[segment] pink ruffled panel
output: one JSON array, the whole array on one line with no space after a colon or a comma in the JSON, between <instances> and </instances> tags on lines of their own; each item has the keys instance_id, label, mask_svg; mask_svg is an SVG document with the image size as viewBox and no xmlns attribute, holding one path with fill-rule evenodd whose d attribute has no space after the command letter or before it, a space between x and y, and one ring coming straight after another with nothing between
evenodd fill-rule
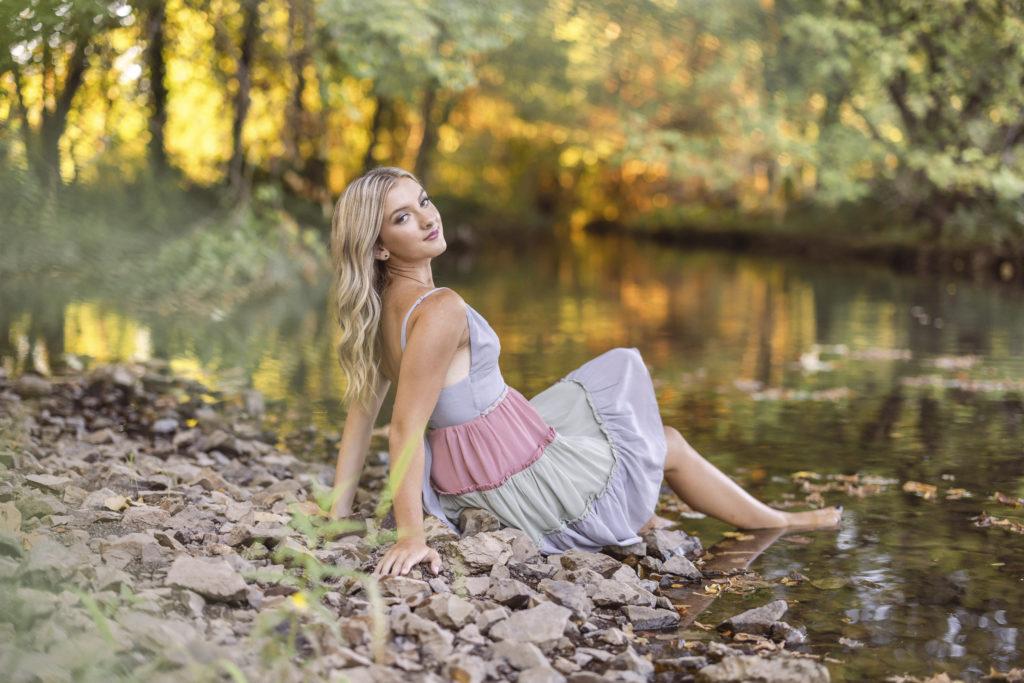
<instances>
[{"instance_id":1,"label":"pink ruffled panel","mask_svg":"<svg viewBox=\"0 0 1024 683\"><path fill-rule=\"evenodd\" d=\"M538 459L555 437L555 430L546 424L533 406L516 390L509 388L506 395L491 409L469 422L429 431L427 435L433 458L430 474L432 485L440 494L455 495L496 488L501 485L511 476L521 471Z\"/></svg>"}]
</instances>

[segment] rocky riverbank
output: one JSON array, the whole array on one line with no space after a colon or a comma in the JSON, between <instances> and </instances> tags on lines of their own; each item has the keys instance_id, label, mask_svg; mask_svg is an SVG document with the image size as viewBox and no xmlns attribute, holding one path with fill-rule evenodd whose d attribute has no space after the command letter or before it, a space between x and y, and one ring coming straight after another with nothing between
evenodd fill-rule
<instances>
[{"instance_id":1,"label":"rocky riverbank","mask_svg":"<svg viewBox=\"0 0 1024 683\"><path fill-rule=\"evenodd\" d=\"M779 600L724 622L711 642L659 644L645 632L672 630L690 619L661 590L704 581L706 555L696 539L666 528L652 531L637 545L594 553L575 551L543 557L518 530L503 529L483 510L463 515L461 538L438 520L427 519L428 540L443 556L441 575L415 570L405 577L376 578L368 575L389 539L388 517L378 504L387 464L371 455L354 520L330 521L322 513L333 464L303 462L280 448L280 436L263 430L260 395L221 396L196 382L171 376L161 364L103 367L51 378L0 374L0 634L0 668L13 680L178 679L407 681L652 681L829 680L827 667L799 650L805 634L781 620L787 604Z\"/></svg>"}]
</instances>

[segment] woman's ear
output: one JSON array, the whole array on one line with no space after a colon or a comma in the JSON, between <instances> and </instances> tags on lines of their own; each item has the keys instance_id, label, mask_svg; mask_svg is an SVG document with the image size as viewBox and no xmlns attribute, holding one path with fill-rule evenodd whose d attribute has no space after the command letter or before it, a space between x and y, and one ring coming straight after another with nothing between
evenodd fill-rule
<instances>
[{"instance_id":1,"label":"woman's ear","mask_svg":"<svg viewBox=\"0 0 1024 683\"><path fill-rule=\"evenodd\" d=\"M376 260L385 261L390 258L390 254L387 249L379 244L374 247L374 257Z\"/></svg>"}]
</instances>

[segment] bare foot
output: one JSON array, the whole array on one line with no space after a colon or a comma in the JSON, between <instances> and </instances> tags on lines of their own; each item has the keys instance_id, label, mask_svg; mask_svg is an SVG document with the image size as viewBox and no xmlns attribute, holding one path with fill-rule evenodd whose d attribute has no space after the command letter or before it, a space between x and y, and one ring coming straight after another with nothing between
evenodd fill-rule
<instances>
[{"instance_id":1,"label":"bare foot","mask_svg":"<svg viewBox=\"0 0 1024 683\"><path fill-rule=\"evenodd\" d=\"M840 524L842 513L842 506L837 506L833 508L826 508L806 511L783 513L785 520L784 526L789 527L820 528L836 527Z\"/></svg>"}]
</instances>

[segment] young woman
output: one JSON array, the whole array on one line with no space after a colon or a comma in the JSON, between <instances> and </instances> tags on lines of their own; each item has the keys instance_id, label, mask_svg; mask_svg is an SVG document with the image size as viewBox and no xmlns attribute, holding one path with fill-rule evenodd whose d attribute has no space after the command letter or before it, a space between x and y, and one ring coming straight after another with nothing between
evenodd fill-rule
<instances>
[{"instance_id":1,"label":"young woman","mask_svg":"<svg viewBox=\"0 0 1024 683\"><path fill-rule=\"evenodd\" d=\"M764 506L697 453L673 427L663 427L648 372L636 349L614 349L594 359L529 401L504 383L498 367L499 341L487 322L451 289L435 287L430 263L447 249L440 214L414 175L397 168L378 168L349 184L337 203L331 230L337 313L342 332L337 355L348 380L345 396L349 406L336 466L334 516L349 515L373 426L389 386L397 385L389 437L390 475L398 539L375 567L379 574L406 574L419 562L428 562L435 575L440 569L440 556L424 542L423 508L450 524L466 506L485 508L506 524L523 530L546 553L574 547L591 550L637 542L639 531L652 521L662 479L689 507L744 529L834 525L839 521L839 509L786 513Z\"/></svg>"}]
</instances>

